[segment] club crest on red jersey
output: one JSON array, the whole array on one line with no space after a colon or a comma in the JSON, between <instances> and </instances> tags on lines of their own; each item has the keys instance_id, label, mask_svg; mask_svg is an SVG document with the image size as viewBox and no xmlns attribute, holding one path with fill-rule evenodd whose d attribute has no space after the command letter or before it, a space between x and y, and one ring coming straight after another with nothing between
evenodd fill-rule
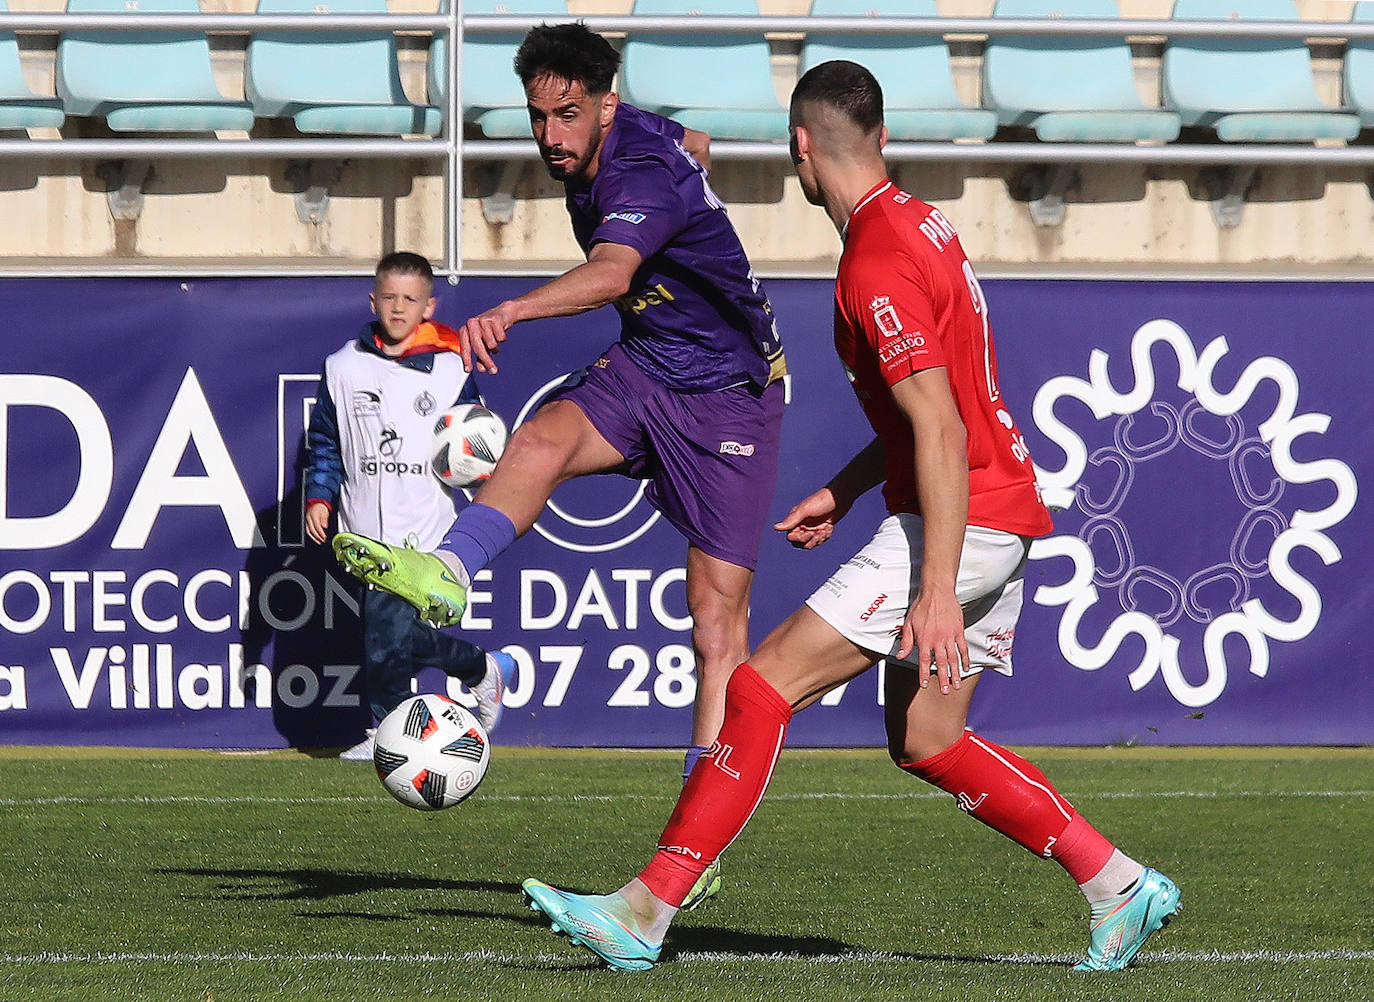
<instances>
[{"instance_id":1,"label":"club crest on red jersey","mask_svg":"<svg viewBox=\"0 0 1374 1002\"><path fill-rule=\"evenodd\" d=\"M874 298L869 307L872 312L876 326L884 337L894 337L901 333L903 329L902 323L888 296L879 296Z\"/></svg>"}]
</instances>

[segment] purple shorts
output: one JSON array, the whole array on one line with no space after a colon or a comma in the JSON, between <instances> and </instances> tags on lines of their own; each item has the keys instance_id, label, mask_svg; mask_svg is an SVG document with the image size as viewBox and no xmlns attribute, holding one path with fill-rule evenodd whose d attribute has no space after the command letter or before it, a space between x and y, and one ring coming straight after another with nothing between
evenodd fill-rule
<instances>
[{"instance_id":1,"label":"purple shorts","mask_svg":"<svg viewBox=\"0 0 1374 1002\"><path fill-rule=\"evenodd\" d=\"M616 343L591 367L574 374L549 399L566 399L577 405L604 439L627 459L624 474L649 481L645 496L695 546L707 554L751 570L756 566L762 533L777 481L784 390L780 380L761 390L752 384L708 392L686 393L671 390L643 372Z\"/></svg>"}]
</instances>

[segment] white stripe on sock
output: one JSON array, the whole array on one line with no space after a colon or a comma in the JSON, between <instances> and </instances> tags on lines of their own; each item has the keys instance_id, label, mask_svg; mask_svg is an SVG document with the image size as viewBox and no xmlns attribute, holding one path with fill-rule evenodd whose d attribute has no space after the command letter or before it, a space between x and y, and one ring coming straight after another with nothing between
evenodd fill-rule
<instances>
[{"instance_id":1,"label":"white stripe on sock","mask_svg":"<svg viewBox=\"0 0 1374 1002\"><path fill-rule=\"evenodd\" d=\"M1059 812L1067 820L1072 820L1071 805L1052 789L1028 776L971 731L967 733L971 740L995 758L1029 785L1044 792L1049 798Z\"/></svg>"}]
</instances>

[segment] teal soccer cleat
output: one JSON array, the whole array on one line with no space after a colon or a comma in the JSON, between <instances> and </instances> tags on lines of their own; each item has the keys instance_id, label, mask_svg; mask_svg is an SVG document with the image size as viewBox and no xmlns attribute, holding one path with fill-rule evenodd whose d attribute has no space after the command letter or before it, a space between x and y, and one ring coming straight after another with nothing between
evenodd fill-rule
<instances>
[{"instance_id":1,"label":"teal soccer cleat","mask_svg":"<svg viewBox=\"0 0 1374 1002\"><path fill-rule=\"evenodd\" d=\"M332 548L336 558L348 571L371 587L379 588L413 605L418 611L421 618L439 627L456 625L461 619L467 605L466 590L455 578L447 565L439 557L409 547L395 547L357 534L341 532L334 537Z\"/></svg>"},{"instance_id":2,"label":"teal soccer cleat","mask_svg":"<svg viewBox=\"0 0 1374 1002\"><path fill-rule=\"evenodd\" d=\"M553 932L568 935L572 944L589 949L613 968L626 971L648 971L659 958L661 945L649 945L622 921L601 905L597 896L575 894L562 891L533 878L524 880L522 888L532 910L543 912L550 919Z\"/></svg>"},{"instance_id":3,"label":"teal soccer cleat","mask_svg":"<svg viewBox=\"0 0 1374 1002\"><path fill-rule=\"evenodd\" d=\"M1181 895L1176 883L1157 871L1147 867L1141 877L1131 888L1109 904L1106 913L1092 920L1088 959L1074 967L1079 971L1102 971L1123 969L1131 962L1150 935L1169 923L1172 917L1181 910Z\"/></svg>"}]
</instances>

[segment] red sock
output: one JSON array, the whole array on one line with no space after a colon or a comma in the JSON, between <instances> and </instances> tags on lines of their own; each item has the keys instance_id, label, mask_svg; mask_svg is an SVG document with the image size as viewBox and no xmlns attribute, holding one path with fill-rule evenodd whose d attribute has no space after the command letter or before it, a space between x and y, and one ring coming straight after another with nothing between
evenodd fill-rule
<instances>
[{"instance_id":1,"label":"red sock","mask_svg":"<svg viewBox=\"0 0 1374 1002\"><path fill-rule=\"evenodd\" d=\"M901 768L956 796L960 809L1038 855L1059 861L1079 884L1100 871L1115 847L1091 827L1033 763L967 730L957 742L932 757L913 763L900 763Z\"/></svg>"},{"instance_id":2,"label":"red sock","mask_svg":"<svg viewBox=\"0 0 1374 1002\"><path fill-rule=\"evenodd\" d=\"M724 721L716 740L694 768L660 840L657 853L639 877L652 893L675 907L683 901L700 875L742 831L762 798L781 751L792 712L789 703L746 662L735 670L727 687Z\"/></svg>"},{"instance_id":3,"label":"red sock","mask_svg":"<svg viewBox=\"0 0 1374 1002\"><path fill-rule=\"evenodd\" d=\"M1072 819L1051 850L1051 856L1062 865L1074 880L1081 885L1099 874L1117 847L1096 830L1082 815L1075 811Z\"/></svg>"}]
</instances>

